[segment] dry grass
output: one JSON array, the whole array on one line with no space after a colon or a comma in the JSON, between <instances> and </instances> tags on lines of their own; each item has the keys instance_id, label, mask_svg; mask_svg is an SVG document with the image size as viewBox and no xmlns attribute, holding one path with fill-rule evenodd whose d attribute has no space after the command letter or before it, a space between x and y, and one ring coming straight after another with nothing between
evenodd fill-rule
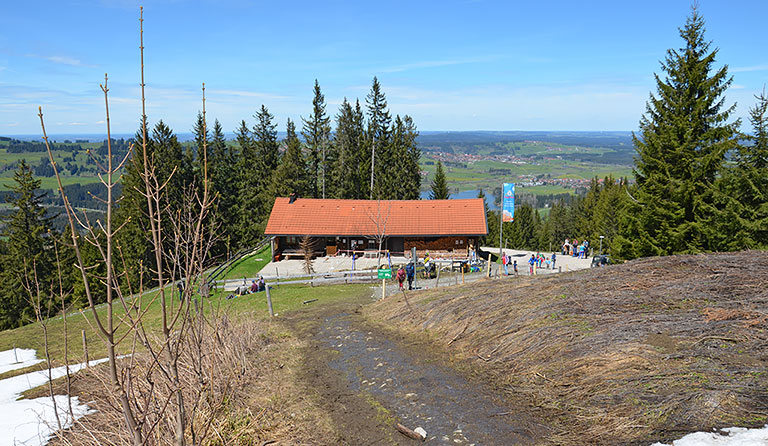
<instances>
[{"instance_id":1,"label":"dry grass","mask_svg":"<svg viewBox=\"0 0 768 446\"><path fill-rule=\"evenodd\" d=\"M408 311L401 297L388 299L367 310L369 318L381 319L408 331L425 330L457 359L475 362L512 400L542 410L557 429L549 440L554 444L582 444L586 441L599 444L647 444L648 440L671 439L684 432L736 425L761 426L768 422L768 267L768 252L737 253L643 259L621 265L533 279L495 281L409 294L412 311Z\"/></svg>"},{"instance_id":2,"label":"dry grass","mask_svg":"<svg viewBox=\"0 0 768 446\"><path fill-rule=\"evenodd\" d=\"M225 320L220 329L221 343L210 336L203 345L208 355L216 354L215 368L207 380L209 392L202 398L196 416L198 429L210 425L207 437L199 443L192 443L192 431L187 432L188 444L219 445L261 445L273 440L275 445L300 444L324 444L322 439L333 437L332 421L313 402L306 399L296 377L301 356L296 353L306 344L284 329L279 322L245 319L232 322ZM103 367L96 367L75 376L72 393L98 411L82 419L61 438L50 444L85 445L130 445L131 441L120 427L124 423L120 409L114 396L108 390L107 370ZM181 358L182 384L191 401L195 400L193 392L198 386L198 379L189 361L191 357L186 355ZM166 414L163 420L153 420L160 423L159 429L149 444L162 445L172 443L172 414ZM136 358L145 373L158 373L145 368L151 363L143 354ZM140 384L136 398L150 391L145 382ZM172 389L154 388L155 392L171 396Z\"/></svg>"}]
</instances>

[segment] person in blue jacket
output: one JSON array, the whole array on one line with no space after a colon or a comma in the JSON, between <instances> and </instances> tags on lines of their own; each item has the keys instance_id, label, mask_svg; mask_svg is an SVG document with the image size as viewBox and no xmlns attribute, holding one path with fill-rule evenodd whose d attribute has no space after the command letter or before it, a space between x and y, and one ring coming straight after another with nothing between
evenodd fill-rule
<instances>
[{"instance_id":1,"label":"person in blue jacket","mask_svg":"<svg viewBox=\"0 0 768 446\"><path fill-rule=\"evenodd\" d=\"M408 289L411 290L413 289L413 283L415 275L415 268L413 262L409 262L406 266L405 270L408 283Z\"/></svg>"}]
</instances>

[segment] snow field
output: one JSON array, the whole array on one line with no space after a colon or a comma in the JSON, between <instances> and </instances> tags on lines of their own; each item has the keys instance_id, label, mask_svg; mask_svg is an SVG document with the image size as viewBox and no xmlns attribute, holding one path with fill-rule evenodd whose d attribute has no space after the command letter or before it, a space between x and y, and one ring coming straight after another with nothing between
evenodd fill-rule
<instances>
[{"instance_id":1,"label":"snow field","mask_svg":"<svg viewBox=\"0 0 768 446\"><path fill-rule=\"evenodd\" d=\"M47 369L0 380L0 446L41 446L46 444L58 428L56 421L53 402L49 396L31 399L19 399L24 391L47 384L49 377ZM0 352L0 371L14 370L39 363L43 359L37 359L34 350L16 349L16 353L12 350ZM69 427L75 422L69 414L67 395L56 395L55 399L63 429ZM92 412L87 405L81 403L76 396L70 399L75 420ZM50 369L51 380L66 376L66 366ZM82 363L68 366L71 374L83 369L86 365ZM107 360L90 361L90 365L96 365ZM16 362L17 356L20 363Z\"/></svg>"}]
</instances>

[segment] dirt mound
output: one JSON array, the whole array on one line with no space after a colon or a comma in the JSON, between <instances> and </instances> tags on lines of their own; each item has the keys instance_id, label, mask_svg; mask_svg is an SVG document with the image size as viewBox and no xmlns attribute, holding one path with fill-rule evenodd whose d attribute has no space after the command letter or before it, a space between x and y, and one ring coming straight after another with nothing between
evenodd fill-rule
<instances>
[{"instance_id":1,"label":"dirt mound","mask_svg":"<svg viewBox=\"0 0 768 446\"><path fill-rule=\"evenodd\" d=\"M472 361L511 399L540 409L560 430L549 438L554 444L642 444L679 437L682 433L736 425L752 427L768 424L768 265L768 252L749 252L640 259L625 264L546 277L488 281L409 294L410 312L401 297L385 299L366 310L370 319L383 319L404 330L425 330L458 359Z\"/></svg>"}]
</instances>

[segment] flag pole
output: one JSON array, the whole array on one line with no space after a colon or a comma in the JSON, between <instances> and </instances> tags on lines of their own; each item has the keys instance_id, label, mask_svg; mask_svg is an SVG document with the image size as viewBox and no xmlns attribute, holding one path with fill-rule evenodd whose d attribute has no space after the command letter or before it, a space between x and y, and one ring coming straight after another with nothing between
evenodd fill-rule
<instances>
[{"instance_id":1,"label":"flag pole","mask_svg":"<svg viewBox=\"0 0 768 446\"><path fill-rule=\"evenodd\" d=\"M502 244L503 236L503 226L504 204L504 185L502 182L502 196L500 212L500 217L499 240L499 258L501 259L503 252L503 242Z\"/></svg>"}]
</instances>

